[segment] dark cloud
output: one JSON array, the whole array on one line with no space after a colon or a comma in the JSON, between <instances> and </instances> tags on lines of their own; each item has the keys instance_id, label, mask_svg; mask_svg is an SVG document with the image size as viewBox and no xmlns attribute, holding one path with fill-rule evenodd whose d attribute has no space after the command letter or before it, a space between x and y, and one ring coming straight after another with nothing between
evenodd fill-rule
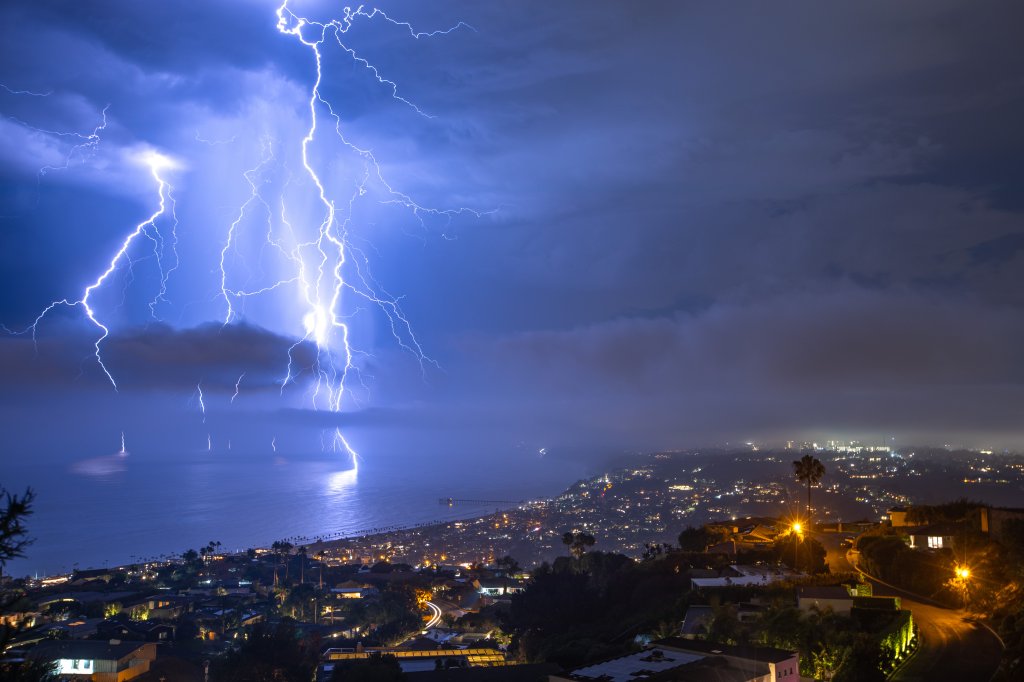
<instances>
[{"instance_id":1,"label":"dark cloud","mask_svg":"<svg viewBox=\"0 0 1024 682\"><path fill-rule=\"evenodd\" d=\"M317 349L312 344L279 336L267 330L246 324L225 325L210 323L187 329L176 329L164 324L154 324L113 334L102 342L102 359L120 389L130 390L193 390L200 382L206 391L231 392L244 372L245 390L279 388L291 357L297 384L305 384L317 357ZM0 369L10 387L25 385L48 390L64 385L93 390L111 385L94 355L94 343L102 332L86 322L56 322L57 330L44 326L35 340L26 334L0 340Z\"/></svg>"},{"instance_id":2,"label":"dark cloud","mask_svg":"<svg viewBox=\"0 0 1024 682\"><path fill-rule=\"evenodd\" d=\"M1020 407L1024 218L1024 110L1019 33L1024 8L1003 3L965 4L949 0L849 7L806 2L735 7L687 3L386 3L387 11L430 31L466 21L476 29L418 41L383 21L360 23L345 39L434 119L421 118L341 49L325 49L323 92L336 108L346 138L374 151L390 181L426 206L497 209L484 217L420 218L378 203L386 191L376 183L345 225L382 287L396 294L439 373L396 351L388 322L348 297L358 365L368 380L360 414L274 413L299 428L440 424L505 434L532 429L584 442L683 441L741 430L912 429L1006 435ZM158 311L168 323L141 328L154 292L147 253L133 253L136 280L121 274L96 298L117 311L105 352L126 389L190 390L197 381L226 392L244 370L256 386L272 387L303 320L300 296L240 305L248 325L203 324L225 316L218 262L228 230L251 191L246 174L272 150L277 164L260 181L274 187L302 187L300 150L312 73L311 54L275 29L277 3L224 0L155 6L148 3L13 2L0 9L0 84L53 93L45 99L0 92L5 137L0 162L0 322L23 324L51 299L79 295L126 233L153 209L153 184L145 172L125 161L141 146L155 146L183 162L175 180L182 262ZM24 338L0 341L8 395L32 384L102 387L91 355L92 329L78 325L48 328L36 351ZM322 130L312 154L344 205L363 166ZM64 156L77 139L51 131L90 131L108 103L110 123L94 156L74 158L68 170L37 175L38 168ZM274 265L261 250L240 248L228 257L243 265L234 285L255 287ZM258 235L268 219L255 213L240 222L239 235ZM298 226L320 218L313 201L288 217ZM304 1L294 5L323 19L338 6Z\"/></svg>"}]
</instances>

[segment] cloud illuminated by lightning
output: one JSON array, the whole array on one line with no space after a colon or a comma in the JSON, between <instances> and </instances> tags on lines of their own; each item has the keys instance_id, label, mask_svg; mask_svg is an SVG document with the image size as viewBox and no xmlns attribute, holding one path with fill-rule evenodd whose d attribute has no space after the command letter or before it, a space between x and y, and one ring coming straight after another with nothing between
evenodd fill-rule
<instances>
[{"instance_id":1,"label":"cloud illuminated by lightning","mask_svg":"<svg viewBox=\"0 0 1024 682\"><path fill-rule=\"evenodd\" d=\"M104 362L101 350L102 343L110 335L110 330L91 303L91 298L122 265L131 265L130 251L140 238L145 237L152 241L155 249L159 249L165 242L156 221L168 211L168 205L173 203L170 185L162 175L181 166L173 159L150 148L136 155L135 161L147 167L158 188L158 208L145 220L139 223L135 228L122 242L119 248L111 258L105 270L91 283L85 287L80 298L55 300L42 310L29 327L21 333L30 332L34 340L39 326L49 312L58 307L82 307L86 317L101 332L94 344L94 354L98 364L116 391L117 381ZM157 259L161 271L161 288L156 298L161 298L166 286L167 273L163 268L161 257Z\"/></svg>"},{"instance_id":2,"label":"cloud illuminated by lightning","mask_svg":"<svg viewBox=\"0 0 1024 682\"><path fill-rule=\"evenodd\" d=\"M340 310L344 291L382 311L399 346L413 354L422 364L430 362L396 299L381 288L370 274L366 257L350 243L348 230L354 204L367 194L367 183L372 180L382 186L388 197L383 203L405 206L421 222L424 215L447 216L469 213L478 216L480 212L468 208L438 209L423 206L388 182L373 152L350 141L342 131L342 120L321 90L324 75L322 49L329 44L337 46L368 71L376 81L387 89L392 97L422 116L429 117L422 109L400 94L396 83L384 77L378 68L361 56L343 38L357 21L382 20L406 30L415 39L447 34L469 25L460 22L448 29L426 32L417 31L411 24L395 20L380 9L344 8L341 18L321 23L293 13L287 0L277 10L279 32L295 38L311 51L315 67L315 75L309 91L309 127L300 144L303 169L312 183L321 207L320 222L312 239L299 243L291 253L306 308L303 318L303 340L312 340L319 349L312 392L314 408L321 399L332 412L341 410L346 380L351 372L356 371L348 321ZM363 162L363 176L340 202L329 189L310 158L310 147L321 133L321 118L324 114L332 123L334 137ZM348 451L352 450L339 432L334 434L332 448ZM291 360L281 388L296 378Z\"/></svg>"},{"instance_id":3,"label":"cloud illuminated by lightning","mask_svg":"<svg viewBox=\"0 0 1024 682\"><path fill-rule=\"evenodd\" d=\"M422 369L431 362L398 301L372 277L368 255L349 239L356 205L369 200L371 185L384 193L379 203L405 208L422 227L427 216L449 221L462 213L478 217L490 212L463 207L439 209L421 204L389 182L373 151L346 138L338 110L321 89L324 78L324 49L340 50L396 101L420 117L433 118L399 90L399 85L351 46L345 37L357 22L386 22L417 40L473 28L460 21L447 29L424 32L379 10L345 7L340 18L319 22L294 13L286 0L276 10L278 31L307 47L315 69L308 85L308 127L292 139L276 140L264 135L258 162L242 174L250 192L233 216L219 245L219 298L225 304L221 322L226 325L246 320L246 301L290 290L298 298L300 327L289 331L297 341L289 350L280 384L280 392L302 379L312 408L341 412L348 378L358 374L357 351L350 341L350 323L359 306L343 307L343 297L382 312L396 344L416 357ZM168 280L180 265L174 192L167 178L181 163L152 149L132 159L148 169L157 189L158 208L125 237L104 268L78 297L54 300L24 330L34 336L47 315L57 307L80 308L98 333L93 346L96 362L116 391L118 384L103 355L103 343L111 334L110 313L96 298L118 273L125 277L125 291L132 282L134 263L146 257L153 260L160 275L148 307L153 319L167 301ZM356 160L359 171L350 185L339 187L328 180L310 152L328 139L342 145ZM282 189L279 197L269 197L273 169L281 163L274 151L284 146L300 155L302 168L296 186L308 195L290 203ZM106 108L102 110L102 122L89 133L64 133L25 126L43 134L74 140L63 167L95 150L108 123ZM355 464L358 456L339 430L334 429L323 449L345 454ZM299 366L295 351L303 343L317 349L311 366ZM0 86L10 94L43 98L50 94ZM236 141L204 139L196 130L195 140L212 148ZM206 422L206 405L201 383L196 385L199 407ZM259 248L254 258L249 250L255 223ZM237 379L230 403L238 397L244 371ZM263 255L272 259L273 272L265 271ZM147 240L151 248L144 254L139 243ZM314 218L306 218L310 205L316 206ZM39 175L59 167L45 166ZM276 436L270 444L276 452Z\"/></svg>"}]
</instances>

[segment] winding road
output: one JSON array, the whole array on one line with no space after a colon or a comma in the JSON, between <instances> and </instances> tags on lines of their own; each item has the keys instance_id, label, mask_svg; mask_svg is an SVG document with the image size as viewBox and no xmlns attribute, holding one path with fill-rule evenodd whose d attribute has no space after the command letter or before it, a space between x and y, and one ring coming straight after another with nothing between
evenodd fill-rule
<instances>
[{"instance_id":1,"label":"winding road","mask_svg":"<svg viewBox=\"0 0 1024 682\"><path fill-rule=\"evenodd\" d=\"M903 682L932 681L936 682L969 680L982 682L990 679L998 666L1002 653L1002 645L991 631L969 618L965 611L945 608L863 574L873 584L875 596L899 596L903 607L911 611L918 628L920 639L918 652L889 679ZM832 533L817 533L813 535L827 550L826 560L832 572L851 572L860 570L849 559L857 553L839 546L845 536Z\"/></svg>"}]
</instances>

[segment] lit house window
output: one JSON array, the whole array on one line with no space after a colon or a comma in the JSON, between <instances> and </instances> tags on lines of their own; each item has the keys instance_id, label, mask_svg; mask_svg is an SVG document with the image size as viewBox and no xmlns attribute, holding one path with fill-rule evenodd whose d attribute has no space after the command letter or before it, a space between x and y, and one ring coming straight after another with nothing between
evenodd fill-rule
<instances>
[{"instance_id":1,"label":"lit house window","mask_svg":"<svg viewBox=\"0 0 1024 682\"><path fill-rule=\"evenodd\" d=\"M93 660L83 659L59 659L57 674L74 674L89 675L93 674L94 664Z\"/></svg>"},{"instance_id":2,"label":"lit house window","mask_svg":"<svg viewBox=\"0 0 1024 682\"><path fill-rule=\"evenodd\" d=\"M943 537L939 536L928 536L928 548L943 548Z\"/></svg>"}]
</instances>

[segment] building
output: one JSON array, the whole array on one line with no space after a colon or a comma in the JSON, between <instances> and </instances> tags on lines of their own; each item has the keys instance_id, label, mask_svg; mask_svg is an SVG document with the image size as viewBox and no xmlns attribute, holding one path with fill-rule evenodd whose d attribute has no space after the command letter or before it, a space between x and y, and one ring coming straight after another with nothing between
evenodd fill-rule
<instances>
[{"instance_id":1,"label":"building","mask_svg":"<svg viewBox=\"0 0 1024 682\"><path fill-rule=\"evenodd\" d=\"M548 677L550 682L632 682L651 677L682 682L709 682L722 680L730 682L799 682L799 658L797 653L764 647L735 647L709 642L670 638L655 642L653 646L643 651L614 658Z\"/></svg>"},{"instance_id":2,"label":"building","mask_svg":"<svg viewBox=\"0 0 1024 682\"><path fill-rule=\"evenodd\" d=\"M658 646L674 651L723 658L732 665L744 668L755 666L759 669L767 668L768 675L761 678L750 678L770 682L800 682L799 652L767 647L748 646L744 647L720 644L715 642L690 640L679 638L669 638L655 642Z\"/></svg>"},{"instance_id":3,"label":"building","mask_svg":"<svg viewBox=\"0 0 1024 682\"><path fill-rule=\"evenodd\" d=\"M706 635L715 615L714 607L706 605L690 605L687 610L682 624L680 628L680 636L687 639L695 639ZM736 619L741 623L751 623L756 621L765 609L758 605L746 603L731 605L735 610Z\"/></svg>"},{"instance_id":4,"label":"building","mask_svg":"<svg viewBox=\"0 0 1024 682\"><path fill-rule=\"evenodd\" d=\"M798 606L801 611L808 611L814 608L823 611L830 608L835 614L849 615L854 603L854 597L844 585L833 585L831 586L800 586L797 591Z\"/></svg>"},{"instance_id":5,"label":"building","mask_svg":"<svg viewBox=\"0 0 1024 682\"><path fill-rule=\"evenodd\" d=\"M494 598L508 596L525 590L525 582L518 580L512 580L505 578L481 578L473 580L473 586L480 595Z\"/></svg>"},{"instance_id":6,"label":"building","mask_svg":"<svg viewBox=\"0 0 1024 682\"><path fill-rule=\"evenodd\" d=\"M29 656L37 660L57 662L57 675L62 679L96 682L125 682L148 672L152 663L156 658L156 644L149 642L135 642L79 640L75 641L54 641L40 643L29 652Z\"/></svg>"},{"instance_id":7,"label":"building","mask_svg":"<svg viewBox=\"0 0 1024 682\"><path fill-rule=\"evenodd\" d=\"M993 507L984 507L980 509L980 528L982 532L988 533L996 540L1002 542L1006 533L1006 529L1004 525L1008 521L1024 523L1024 509L1005 508Z\"/></svg>"},{"instance_id":8,"label":"building","mask_svg":"<svg viewBox=\"0 0 1024 682\"><path fill-rule=\"evenodd\" d=\"M776 581L791 579L801 575L790 571L771 567L740 565L731 565L729 572L718 577L710 578L692 578L691 582L694 589L735 586L766 585Z\"/></svg>"},{"instance_id":9,"label":"building","mask_svg":"<svg viewBox=\"0 0 1024 682\"><path fill-rule=\"evenodd\" d=\"M908 531L909 545L915 549L944 549L953 547L954 537L961 532L961 527L954 524L932 524L925 526L918 526Z\"/></svg>"},{"instance_id":10,"label":"building","mask_svg":"<svg viewBox=\"0 0 1024 682\"><path fill-rule=\"evenodd\" d=\"M370 647L351 649L332 648L323 653L324 669L327 673L332 672L334 664L344 661L365 660L376 654L394 656L404 673L434 670L440 661L443 667L481 667L502 666L506 663L504 653L495 649L482 647L460 648L436 648L436 644L431 641L432 649L417 649Z\"/></svg>"},{"instance_id":11,"label":"building","mask_svg":"<svg viewBox=\"0 0 1024 682\"><path fill-rule=\"evenodd\" d=\"M896 506L887 510L886 513L892 527L897 528L910 526L915 524L908 522L908 516L909 508L905 506Z\"/></svg>"}]
</instances>

